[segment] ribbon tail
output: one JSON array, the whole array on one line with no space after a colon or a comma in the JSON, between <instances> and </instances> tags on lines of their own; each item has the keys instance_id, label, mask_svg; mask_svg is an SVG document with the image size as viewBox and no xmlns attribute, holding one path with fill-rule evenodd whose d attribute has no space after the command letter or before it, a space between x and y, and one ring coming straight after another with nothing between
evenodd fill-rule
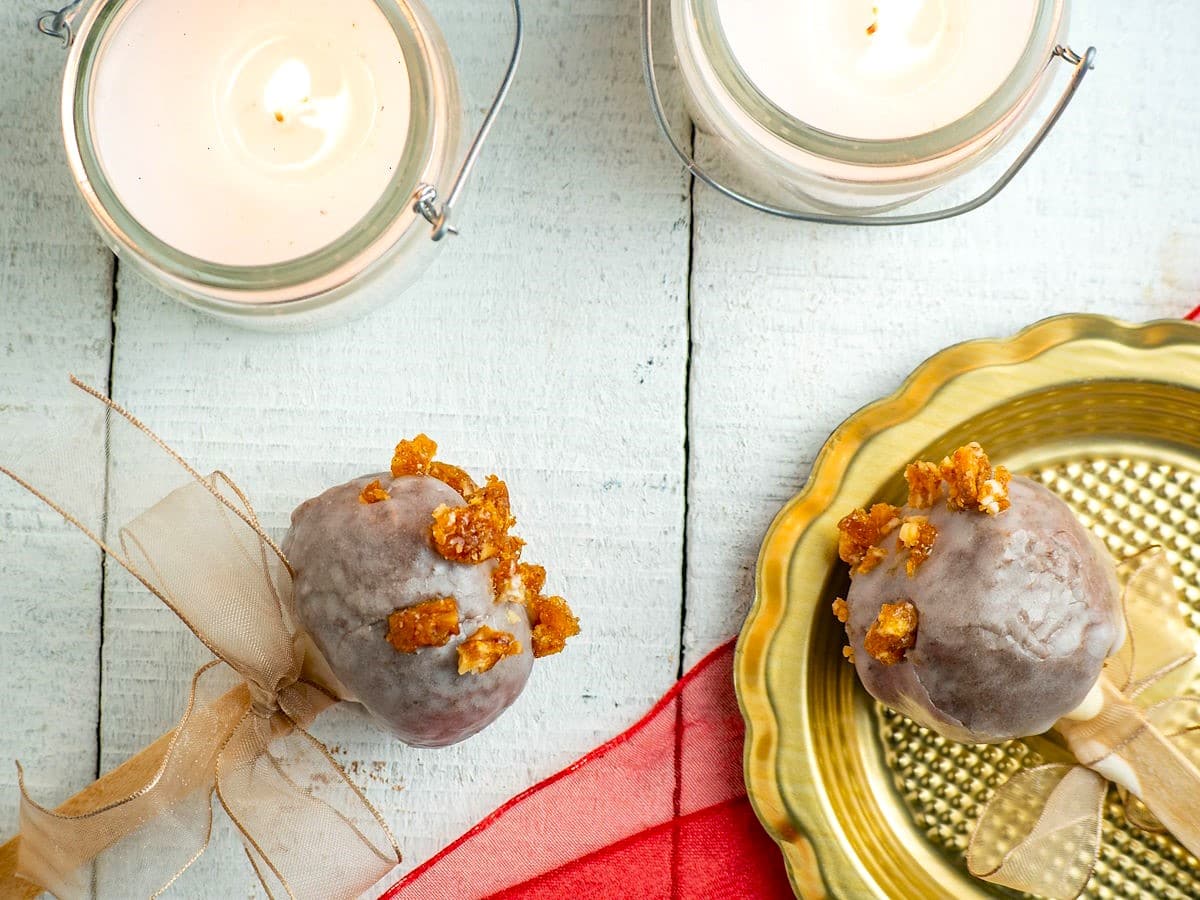
<instances>
[{"instance_id":1,"label":"ribbon tail","mask_svg":"<svg viewBox=\"0 0 1200 900\"><path fill-rule=\"evenodd\" d=\"M1103 807L1108 782L1095 772L1080 766L1049 764L1020 772L999 788L985 807L970 841L967 858L971 875L1016 890L1061 900L1073 900L1082 893L1094 870L1099 853Z\"/></svg>"},{"instance_id":2,"label":"ribbon tail","mask_svg":"<svg viewBox=\"0 0 1200 900\"><path fill-rule=\"evenodd\" d=\"M1196 767L1200 769L1200 696L1181 696L1167 699L1146 710L1147 719ZM1127 821L1138 829L1151 834L1164 834L1168 831L1141 800L1124 787L1119 787L1118 791Z\"/></svg>"},{"instance_id":3,"label":"ribbon tail","mask_svg":"<svg viewBox=\"0 0 1200 900\"><path fill-rule=\"evenodd\" d=\"M217 752L230 729L230 710L238 717L250 702L244 688L210 701L211 685L206 677L218 663L203 667L194 677L188 706L156 769L137 777L136 771L127 775L130 793L116 802L81 812L60 812L47 809L31 799L21 776L20 839L17 874L65 900L89 896L93 873L103 883L119 885L123 894L130 896L157 896L171 885L201 856L208 844L212 826L212 800Z\"/></svg>"},{"instance_id":4,"label":"ribbon tail","mask_svg":"<svg viewBox=\"0 0 1200 900\"><path fill-rule=\"evenodd\" d=\"M1123 586L1122 598L1127 636L1120 650L1109 660L1108 677L1130 700L1135 699L1193 661L1197 652L1197 640L1184 617L1175 583L1175 575L1167 553L1160 547L1151 547L1123 561L1118 570ZM1187 673L1180 673L1182 682L1187 680Z\"/></svg>"},{"instance_id":5,"label":"ribbon tail","mask_svg":"<svg viewBox=\"0 0 1200 900\"><path fill-rule=\"evenodd\" d=\"M401 859L397 845L382 818L325 747L286 712L280 711L269 719L252 712L247 714L220 755L216 778L218 798L240 832L249 860L269 894L303 900L359 895L388 875ZM319 693L305 684L286 689L286 698ZM296 706L311 704L311 698L301 698ZM317 698L316 706L331 702Z\"/></svg>"}]
</instances>

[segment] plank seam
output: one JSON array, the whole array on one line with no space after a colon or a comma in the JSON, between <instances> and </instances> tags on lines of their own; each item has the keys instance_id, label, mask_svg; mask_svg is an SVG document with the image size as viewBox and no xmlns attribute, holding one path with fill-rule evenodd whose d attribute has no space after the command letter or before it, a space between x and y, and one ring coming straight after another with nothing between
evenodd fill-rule
<instances>
[{"instance_id":1,"label":"plank seam","mask_svg":"<svg viewBox=\"0 0 1200 900\"><path fill-rule=\"evenodd\" d=\"M683 445L683 490L681 566L681 600L677 680L683 677L685 666L688 581L688 519L690 484L690 409L693 337L692 312L692 298L694 243L696 238L695 215L695 177L689 173L687 180L688 237L685 273L685 325L686 347L684 361L683 407L684 440ZM682 735L684 726L682 696L675 699L674 793L673 797L674 827L672 833L672 899L680 896L681 835L678 831L682 808ZM696 129L694 121L691 125L690 143L693 153L696 140Z\"/></svg>"},{"instance_id":2,"label":"plank seam","mask_svg":"<svg viewBox=\"0 0 1200 900\"><path fill-rule=\"evenodd\" d=\"M99 779L102 773L102 745L105 626L107 595L108 559L106 553L100 552L100 589L99 594L96 728L95 737L96 747L95 778ZM120 270L120 259L114 254L110 287L110 318L109 351L106 385L106 395L112 398L114 391L115 352L117 335L117 310L119 294L118 282ZM111 435L109 422L106 416L104 443L104 475L102 489L102 533L108 541L108 525L111 458Z\"/></svg>"}]
</instances>

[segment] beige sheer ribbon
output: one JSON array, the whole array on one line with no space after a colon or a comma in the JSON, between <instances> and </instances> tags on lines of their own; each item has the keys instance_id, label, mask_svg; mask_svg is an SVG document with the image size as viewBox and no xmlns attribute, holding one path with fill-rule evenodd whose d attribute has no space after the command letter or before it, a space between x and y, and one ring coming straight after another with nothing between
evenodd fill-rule
<instances>
[{"instance_id":1,"label":"beige sheer ribbon","mask_svg":"<svg viewBox=\"0 0 1200 900\"><path fill-rule=\"evenodd\" d=\"M1196 640L1182 615L1170 564L1164 551L1154 548L1132 558L1122 565L1127 638L1120 652L1108 661L1100 683L1105 703L1099 715L1082 722L1061 721L1058 726L1080 765L1047 764L1020 772L999 788L984 809L968 846L968 868L976 877L1020 891L1060 900L1072 900L1081 894L1094 871L1099 855L1104 806L1110 777L1117 781L1129 823L1149 831L1171 831L1187 846L1200 828L1200 788L1195 767L1200 765L1200 696L1169 696L1157 702L1146 698L1164 690L1164 678L1184 668L1196 658ZM1122 782L1134 782L1143 796L1154 798L1173 817L1168 830Z\"/></svg>"},{"instance_id":2,"label":"beige sheer ribbon","mask_svg":"<svg viewBox=\"0 0 1200 900\"><path fill-rule=\"evenodd\" d=\"M74 382L109 407L113 428L126 421L161 448L185 471L189 481L119 530L119 546L114 546L9 469L0 469L73 523L168 606L218 659L197 671L186 710L156 775L126 799L81 815L63 816L35 803L21 788L19 875L64 899L87 895L93 866L118 866L121 896L159 896L203 853L211 833L214 793L239 831L251 863L268 893L300 898L354 897L385 876L400 859L399 850L383 819L324 746L305 730L321 711L338 701L329 689L304 677L305 638L292 617L290 571L280 549L262 528L244 494L223 473L202 477L130 414L94 390Z\"/></svg>"}]
</instances>

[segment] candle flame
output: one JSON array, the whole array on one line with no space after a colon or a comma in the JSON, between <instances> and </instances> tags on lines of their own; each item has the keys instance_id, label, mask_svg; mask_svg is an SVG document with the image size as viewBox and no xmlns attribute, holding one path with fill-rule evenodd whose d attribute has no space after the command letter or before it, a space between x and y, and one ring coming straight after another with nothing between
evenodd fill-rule
<instances>
[{"instance_id":1,"label":"candle flame","mask_svg":"<svg viewBox=\"0 0 1200 900\"><path fill-rule=\"evenodd\" d=\"M310 97L312 88L312 77L309 68L303 61L296 59L288 59L279 65L266 84L263 94L264 107L273 113L276 120L281 123L296 116L300 112L303 105Z\"/></svg>"},{"instance_id":2,"label":"candle flame","mask_svg":"<svg viewBox=\"0 0 1200 900\"><path fill-rule=\"evenodd\" d=\"M874 74L886 74L899 70L913 67L930 56L933 50L932 41L914 42L913 35L922 17L928 15L933 5L927 0L881 0L872 8L873 20L865 31L872 42L861 60L861 69Z\"/></svg>"},{"instance_id":3,"label":"candle flame","mask_svg":"<svg viewBox=\"0 0 1200 900\"><path fill-rule=\"evenodd\" d=\"M314 96L313 76L308 65L299 59L290 58L278 65L263 89L263 107L280 125L303 126L321 133L321 146L309 160L310 164L323 157L334 147L345 130L351 111L351 98L347 87L344 83L338 92L330 96Z\"/></svg>"}]
</instances>

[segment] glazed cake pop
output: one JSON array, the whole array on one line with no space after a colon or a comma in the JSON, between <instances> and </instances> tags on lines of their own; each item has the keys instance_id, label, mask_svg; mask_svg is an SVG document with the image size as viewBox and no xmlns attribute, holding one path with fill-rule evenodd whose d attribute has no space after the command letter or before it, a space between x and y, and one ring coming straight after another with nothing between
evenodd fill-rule
<instances>
[{"instance_id":1,"label":"glazed cake pop","mask_svg":"<svg viewBox=\"0 0 1200 900\"><path fill-rule=\"evenodd\" d=\"M372 715L406 743L426 747L442 747L466 739L493 721L518 698L536 659L558 653L580 626L563 598L543 595L545 569L519 561L524 542L509 533L513 524L507 487L493 475L480 487L462 470L434 460L436 444L423 435L398 445L390 472L360 477L307 501L295 510L283 548L294 573L294 593L297 615L337 679Z\"/></svg>"},{"instance_id":2,"label":"glazed cake pop","mask_svg":"<svg viewBox=\"0 0 1200 900\"><path fill-rule=\"evenodd\" d=\"M1011 476L1003 467L994 467L977 443L957 450L939 465L919 461L906 469L911 494L903 509L883 504L849 514L839 524L841 557L852 566L852 585L846 598L835 603L835 611L846 627L850 654L862 683L876 699L943 735L963 742L992 743L1045 732L1084 701L1109 657L1125 638L1114 562L1059 497L1029 479Z\"/></svg>"}]
</instances>

